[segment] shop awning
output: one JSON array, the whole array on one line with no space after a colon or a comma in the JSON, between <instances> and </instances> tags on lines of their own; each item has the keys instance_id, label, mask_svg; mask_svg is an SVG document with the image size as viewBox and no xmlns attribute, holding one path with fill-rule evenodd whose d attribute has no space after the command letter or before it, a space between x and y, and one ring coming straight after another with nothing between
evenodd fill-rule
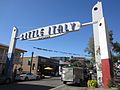
<instances>
[{"instance_id":1,"label":"shop awning","mask_svg":"<svg viewBox=\"0 0 120 90\"><path fill-rule=\"evenodd\" d=\"M47 70L53 70L53 68L49 67L47 67L43 69Z\"/></svg>"}]
</instances>

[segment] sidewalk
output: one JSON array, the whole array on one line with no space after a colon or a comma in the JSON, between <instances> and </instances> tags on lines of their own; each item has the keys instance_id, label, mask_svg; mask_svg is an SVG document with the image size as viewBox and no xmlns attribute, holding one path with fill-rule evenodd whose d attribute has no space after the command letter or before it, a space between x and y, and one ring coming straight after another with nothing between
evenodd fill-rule
<instances>
[{"instance_id":1,"label":"sidewalk","mask_svg":"<svg viewBox=\"0 0 120 90\"><path fill-rule=\"evenodd\" d=\"M116 88L97 88L93 89L91 88L87 88L87 90L120 90L120 89Z\"/></svg>"}]
</instances>

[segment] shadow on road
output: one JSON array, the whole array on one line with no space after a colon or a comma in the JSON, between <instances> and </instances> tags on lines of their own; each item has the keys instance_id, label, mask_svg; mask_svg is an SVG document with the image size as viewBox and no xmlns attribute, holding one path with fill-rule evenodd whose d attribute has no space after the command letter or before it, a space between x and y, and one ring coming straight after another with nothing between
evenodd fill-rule
<instances>
[{"instance_id":1,"label":"shadow on road","mask_svg":"<svg viewBox=\"0 0 120 90\"><path fill-rule=\"evenodd\" d=\"M74 84L70 83L66 85L70 86L81 87L87 87L87 83L84 82L80 84Z\"/></svg>"},{"instance_id":2,"label":"shadow on road","mask_svg":"<svg viewBox=\"0 0 120 90\"><path fill-rule=\"evenodd\" d=\"M25 84L21 84L13 83L15 84L2 85L0 85L0 90L48 90L52 88L54 88L49 86L35 85L31 85Z\"/></svg>"}]
</instances>

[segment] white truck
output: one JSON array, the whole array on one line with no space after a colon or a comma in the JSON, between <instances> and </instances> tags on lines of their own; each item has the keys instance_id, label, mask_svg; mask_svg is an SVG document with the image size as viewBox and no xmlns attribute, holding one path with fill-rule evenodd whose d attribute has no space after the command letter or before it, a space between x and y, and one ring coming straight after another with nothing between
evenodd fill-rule
<instances>
[{"instance_id":1,"label":"white truck","mask_svg":"<svg viewBox=\"0 0 120 90\"><path fill-rule=\"evenodd\" d=\"M62 67L62 73L61 78L64 84L67 84L67 82L72 82L74 84L80 84L81 86L81 84L84 79L84 68L82 67Z\"/></svg>"}]
</instances>

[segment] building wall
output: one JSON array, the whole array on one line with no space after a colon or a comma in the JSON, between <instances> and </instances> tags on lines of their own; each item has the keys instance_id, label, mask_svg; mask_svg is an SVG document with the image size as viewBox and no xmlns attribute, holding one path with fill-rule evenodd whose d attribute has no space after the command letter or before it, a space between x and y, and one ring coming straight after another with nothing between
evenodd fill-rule
<instances>
[{"instance_id":1,"label":"building wall","mask_svg":"<svg viewBox=\"0 0 120 90\"><path fill-rule=\"evenodd\" d=\"M31 57L24 57L22 63L23 72L30 72L30 64L29 66L28 62ZM33 57L31 69L31 72L35 74L37 73L37 67L38 61L37 57Z\"/></svg>"},{"instance_id":2,"label":"building wall","mask_svg":"<svg viewBox=\"0 0 120 90\"><path fill-rule=\"evenodd\" d=\"M59 65L59 61L55 60L45 57L40 56L36 56L35 58L34 56L32 63L32 67L31 72L35 74L40 74L38 75L44 74L50 71L48 70L49 71L45 70L46 67L50 67L53 69L49 72L57 72L57 68ZM23 71L24 72L30 72L30 66L28 65L28 61L30 57L24 57L23 60L23 65L22 63Z\"/></svg>"},{"instance_id":3,"label":"building wall","mask_svg":"<svg viewBox=\"0 0 120 90\"><path fill-rule=\"evenodd\" d=\"M29 57L24 57L22 63L22 67L24 72L29 72L30 70L30 66L28 64Z\"/></svg>"},{"instance_id":4,"label":"building wall","mask_svg":"<svg viewBox=\"0 0 120 90\"><path fill-rule=\"evenodd\" d=\"M6 45L0 44L0 76L1 76L5 69L6 61L7 60L8 46ZM22 60L20 59L23 53L24 55L24 52L28 52L27 51L19 49L15 49L14 57L13 64L14 64L13 67L13 72L15 67L20 68L21 64L22 64Z\"/></svg>"},{"instance_id":5,"label":"building wall","mask_svg":"<svg viewBox=\"0 0 120 90\"><path fill-rule=\"evenodd\" d=\"M7 56L7 50L2 48L0 48L0 76L2 74L5 67L6 59L7 59L6 54Z\"/></svg>"},{"instance_id":6,"label":"building wall","mask_svg":"<svg viewBox=\"0 0 120 90\"><path fill-rule=\"evenodd\" d=\"M7 55L7 49L5 48L0 48L0 63L6 63Z\"/></svg>"},{"instance_id":7,"label":"building wall","mask_svg":"<svg viewBox=\"0 0 120 90\"><path fill-rule=\"evenodd\" d=\"M0 48L0 63L6 63L7 58L7 54L8 50L3 48ZM21 58L21 52L16 50L14 56L15 54L13 62L15 64L20 64L21 63L22 65L22 62L20 58Z\"/></svg>"}]
</instances>

